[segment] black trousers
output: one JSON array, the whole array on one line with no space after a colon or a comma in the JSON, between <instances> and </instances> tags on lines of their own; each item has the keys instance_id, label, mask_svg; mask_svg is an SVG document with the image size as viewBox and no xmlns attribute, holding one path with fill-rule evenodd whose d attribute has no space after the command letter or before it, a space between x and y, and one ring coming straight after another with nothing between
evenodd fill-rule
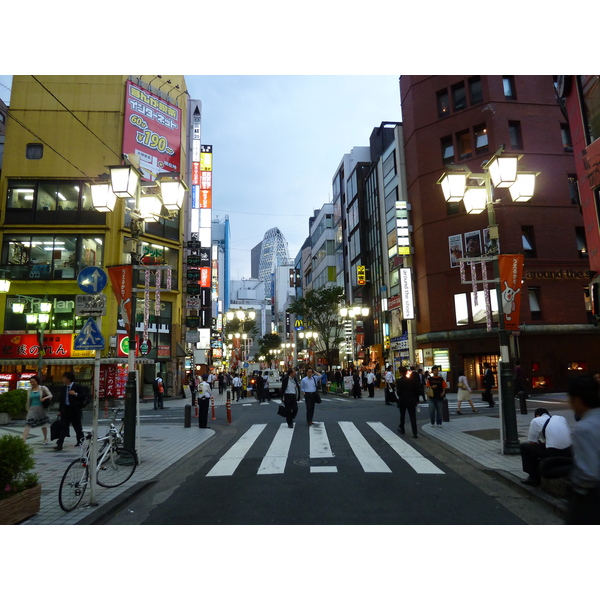
<instances>
[{"instance_id":1,"label":"black trousers","mask_svg":"<svg viewBox=\"0 0 600 600\"><path fill-rule=\"evenodd\" d=\"M360 398L361 396L361 389L360 384L354 384L352 389L354 398Z\"/></svg>"},{"instance_id":2,"label":"black trousers","mask_svg":"<svg viewBox=\"0 0 600 600\"><path fill-rule=\"evenodd\" d=\"M200 397L198 401L199 411L199 428L207 428L208 414L209 406L210 402L210 398L206 398Z\"/></svg>"},{"instance_id":3,"label":"black trousers","mask_svg":"<svg viewBox=\"0 0 600 600\"><path fill-rule=\"evenodd\" d=\"M532 479L539 481L541 477L539 468L541 460L551 457L571 457L571 448L561 449L551 448L547 448L542 444L525 443L520 444L520 450L522 461L522 465L523 471L529 475Z\"/></svg>"},{"instance_id":4,"label":"black trousers","mask_svg":"<svg viewBox=\"0 0 600 600\"><path fill-rule=\"evenodd\" d=\"M369 397L374 397L374 393L375 385L374 383L370 384L367 384L368 391L369 393Z\"/></svg>"},{"instance_id":5,"label":"black trousers","mask_svg":"<svg viewBox=\"0 0 600 600\"><path fill-rule=\"evenodd\" d=\"M293 421L296 416L298 412L298 405L296 395L292 394L285 394L283 398L283 403L287 410L287 414L286 421L288 425L293 425Z\"/></svg>"},{"instance_id":6,"label":"black trousers","mask_svg":"<svg viewBox=\"0 0 600 600\"><path fill-rule=\"evenodd\" d=\"M407 411L409 416L412 432L415 437L417 434L416 407L417 406L409 404L402 402L398 403L400 414L400 428L403 432L405 425L405 415Z\"/></svg>"},{"instance_id":7,"label":"black trousers","mask_svg":"<svg viewBox=\"0 0 600 600\"><path fill-rule=\"evenodd\" d=\"M61 434L57 441L57 447L62 448L64 440L68 433L69 429L69 425L72 425L75 431L77 443L81 442L84 436L83 434L81 418L81 408L71 405L65 406L61 414L60 420L61 424Z\"/></svg>"},{"instance_id":8,"label":"black trousers","mask_svg":"<svg viewBox=\"0 0 600 600\"><path fill-rule=\"evenodd\" d=\"M482 399L484 402L488 402L490 407L494 405L494 401L492 391L487 389L482 392Z\"/></svg>"},{"instance_id":9,"label":"black trousers","mask_svg":"<svg viewBox=\"0 0 600 600\"><path fill-rule=\"evenodd\" d=\"M154 395L154 407L155 409L164 407L163 406L163 394L159 392L155 392Z\"/></svg>"},{"instance_id":10,"label":"black trousers","mask_svg":"<svg viewBox=\"0 0 600 600\"><path fill-rule=\"evenodd\" d=\"M315 393L310 392L306 392L305 395L307 423L312 423L313 419L315 404Z\"/></svg>"}]
</instances>

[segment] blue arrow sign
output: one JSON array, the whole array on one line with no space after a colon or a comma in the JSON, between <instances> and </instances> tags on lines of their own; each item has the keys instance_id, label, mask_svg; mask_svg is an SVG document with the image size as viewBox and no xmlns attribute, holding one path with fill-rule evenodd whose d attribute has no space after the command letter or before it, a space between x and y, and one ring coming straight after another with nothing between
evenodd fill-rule
<instances>
[{"instance_id":1,"label":"blue arrow sign","mask_svg":"<svg viewBox=\"0 0 600 600\"><path fill-rule=\"evenodd\" d=\"M105 341L94 319L90 317L84 325L74 341L74 350L102 350L105 346Z\"/></svg>"},{"instance_id":2,"label":"blue arrow sign","mask_svg":"<svg viewBox=\"0 0 600 600\"><path fill-rule=\"evenodd\" d=\"M77 280L78 286L84 293L91 294L96 294L101 292L107 285L107 276L104 270L97 267L85 267L79 274Z\"/></svg>"}]
</instances>

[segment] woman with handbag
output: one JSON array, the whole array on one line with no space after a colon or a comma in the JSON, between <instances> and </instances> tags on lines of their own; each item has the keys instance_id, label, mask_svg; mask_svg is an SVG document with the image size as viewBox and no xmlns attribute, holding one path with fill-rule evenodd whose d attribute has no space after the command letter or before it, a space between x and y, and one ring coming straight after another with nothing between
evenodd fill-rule
<instances>
[{"instance_id":1,"label":"woman with handbag","mask_svg":"<svg viewBox=\"0 0 600 600\"><path fill-rule=\"evenodd\" d=\"M23 434L23 441L26 441L31 428L41 427L44 437L43 444L47 445L49 442L47 435L50 420L47 413L47 409L49 408L52 395L47 387L41 385L41 380L36 374L30 378L31 387L27 392L27 400L26 407L27 411L26 424Z\"/></svg>"},{"instance_id":2,"label":"woman with handbag","mask_svg":"<svg viewBox=\"0 0 600 600\"><path fill-rule=\"evenodd\" d=\"M462 414L460 410L461 404L463 401L467 401L470 405L474 413L480 412L474 407L471 397L471 389L465 374L464 370L459 371L458 386L458 395L457 414Z\"/></svg>"}]
</instances>

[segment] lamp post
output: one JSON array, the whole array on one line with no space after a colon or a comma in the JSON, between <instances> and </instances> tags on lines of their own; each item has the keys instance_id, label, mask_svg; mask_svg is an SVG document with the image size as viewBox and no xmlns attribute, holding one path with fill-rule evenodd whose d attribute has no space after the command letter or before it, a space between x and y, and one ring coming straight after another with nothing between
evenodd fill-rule
<instances>
[{"instance_id":1,"label":"lamp post","mask_svg":"<svg viewBox=\"0 0 600 600\"><path fill-rule=\"evenodd\" d=\"M360 318L369 316L370 312L370 308L357 305L356 306L346 307L341 307L339 310L339 315L345 320L350 320L352 324L352 332L351 337L352 348L351 357L354 368L356 368L356 360L355 356L356 342L356 329Z\"/></svg>"},{"instance_id":2,"label":"lamp post","mask_svg":"<svg viewBox=\"0 0 600 600\"><path fill-rule=\"evenodd\" d=\"M38 339L39 350L38 352L37 371L39 376L42 376L44 350L44 334L46 326L50 321L52 307L52 303L38 298L17 294L17 302L12 302L12 311L16 314L25 314L25 317L27 325L35 325L36 334ZM31 312L25 313L25 309L28 304L31 304Z\"/></svg>"},{"instance_id":3,"label":"lamp post","mask_svg":"<svg viewBox=\"0 0 600 600\"><path fill-rule=\"evenodd\" d=\"M534 194L536 172L517 172L519 156L503 156L503 146L493 156L482 164L483 173L473 173L467 168L444 173L437 183L441 185L445 200L450 203L463 201L467 214L478 214L487 211L490 240L490 248L486 253L495 257L493 261L495 282L499 282L498 246L499 232L494 209L494 189L508 188L513 202L528 202ZM504 432L503 449L505 454L519 454L519 448L513 380L510 362L509 334L505 327L501 287L497 283L496 287L498 310L498 331L500 351L500 398L504 423Z\"/></svg>"},{"instance_id":4,"label":"lamp post","mask_svg":"<svg viewBox=\"0 0 600 600\"><path fill-rule=\"evenodd\" d=\"M144 229L144 221L158 221L162 215L170 215L181 208L187 188L177 173L164 173L159 175L155 182L142 182L142 174L139 168L139 157L130 154L124 156L125 164L109 166L110 179L100 175L99 181L91 185L93 207L99 212L113 212L117 197L123 199L125 211L129 213L131 219L130 226L132 242L130 248L131 262L135 274L139 261L137 246ZM128 379L126 385L126 393L124 411L124 447L135 453L136 420L138 395L137 374L135 369L137 304L137 273L133 278L134 286L131 296L131 319L129 326ZM126 202L134 202L134 208L128 207Z\"/></svg>"},{"instance_id":5,"label":"lamp post","mask_svg":"<svg viewBox=\"0 0 600 600\"><path fill-rule=\"evenodd\" d=\"M248 337L247 329L251 330L255 325L250 326L251 322L255 321L256 313L253 309L245 310L241 308L238 309L232 309L225 313L226 321L225 328L233 329L237 331L231 331L227 334L228 340L235 340L233 356L235 356L235 349L239 350L238 356L240 361L247 357L249 345L252 343L252 339ZM237 319L238 324L236 325L232 322ZM241 348L242 342L244 346L243 353Z\"/></svg>"}]
</instances>

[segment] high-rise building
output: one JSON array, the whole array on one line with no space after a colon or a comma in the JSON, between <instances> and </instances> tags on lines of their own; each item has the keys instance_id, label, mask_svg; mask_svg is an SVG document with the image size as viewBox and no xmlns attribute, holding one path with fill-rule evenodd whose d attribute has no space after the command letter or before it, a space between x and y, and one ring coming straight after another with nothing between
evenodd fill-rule
<instances>
[{"instance_id":1,"label":"high-rise building","mask_svg":"<svg viewBox=\"0 0 600 600\"><path fill-rule=\"evenodd\" d=\"M274 292L273 287L273 275L277 267L290 265L290 261L287 243L280 229L276 227L267 231L264 235L261 246L258 278L265 283L265 297L272 297Z\"/></svg>"},{"instance_id":2,"label":"high-rise building","mask_svg":"<svg viewBox=\"0 0 600 600\"><path fill-rule=\"evenodd\" d=\"M259 279L259 270L262 242L261 242L255 246L251 249L251 278L255 279Z\"/></svg>"}]
</instances>

